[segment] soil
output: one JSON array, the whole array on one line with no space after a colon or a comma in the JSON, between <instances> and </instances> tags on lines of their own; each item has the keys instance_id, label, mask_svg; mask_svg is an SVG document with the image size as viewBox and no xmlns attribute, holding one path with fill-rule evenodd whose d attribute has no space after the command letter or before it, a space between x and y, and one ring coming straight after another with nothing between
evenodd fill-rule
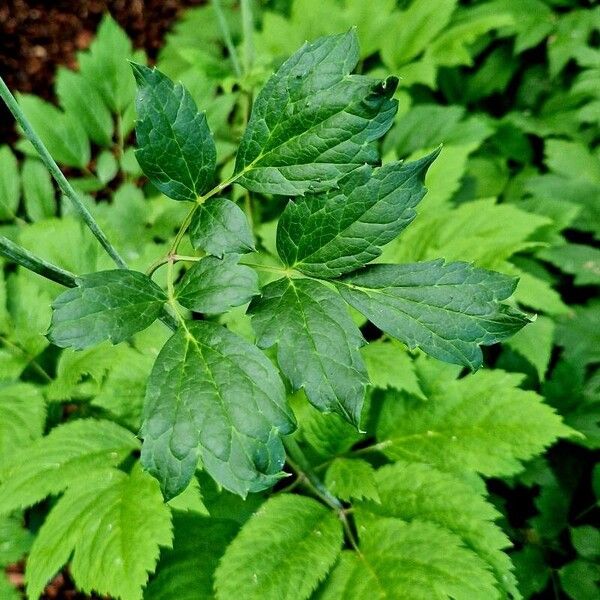
<instances>
[{"instance_id":1,"label":"soil","mask_svg":"<svg viewBox=\"0 0 600 600\"><path fill-rule=\"evenodd\" d=\"M52 100L54 75L57 66L64 65L72 68L76 66L75 53L89 46L102 15L107 11L124 27L137 48L144 48L151 58L155 57L162 44L166 32L184 7L203 4L204 0L0 0L0 74L10 89L39 95ZM2 104L0 108L0 144L13 141L15 136L13 119Z\"/></svg>"}]
</instances>

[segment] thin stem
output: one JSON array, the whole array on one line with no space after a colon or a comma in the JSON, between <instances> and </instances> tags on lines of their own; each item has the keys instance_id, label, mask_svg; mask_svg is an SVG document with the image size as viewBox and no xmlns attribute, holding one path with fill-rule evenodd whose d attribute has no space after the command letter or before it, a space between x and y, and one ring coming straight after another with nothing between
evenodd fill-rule
<instances>
[{"instance_id":1,"label":"thin stem","mask_svg":"<svg viewBox=\"0 0 600 600\"><path fill-rule=\"evenodd\" d=\"M242 71L236 49L233 43L228 23L223 12L220 0L212 0L212 4L217 18L220 29L232 63L236 75L239 79L242 75Z\"/></svg>"},{"instance_id":2,"label":"thin stem","mask_svg":"<svg viewBox=\"0 0 600 600\"><path fill-rule=\"evenodd\" d=\"M61 190L69 199L86 224L118 267L124 269L128 266L109 241L100 227L63 174L39 137L32 128L21 108L1 77L0 78L0 96L11 112L27 137L39 154L46 167L54 178Z\"/></svg>"},{"instance_id":3,"label":"thin stem","mask_svg":"<svg viewBox=\"0 0 600 600\"><path fill-rule=\"evenodd\" d=\"M0 236L0 255L44 277L67 287L76 287L76 275L42 259L3 236Z\"/></svg>"},{"instance_id":4,"label":"thin stem","mask_svg":"<svg viewBox=\"0 0 600 600\"><path fill-rule=\"evenodd\" d=\"M52 381L51 377L35 359L35 357L33 356L23 348L17 344L12 342L5 337L0 335L0 341L6 346L13 348L27 358L31 367L48 382Z\"/></svg>"},{"instance_id":5,"label":"thin stem","mask_svg":"<svg viewBox=\"0 0 600 600\"><path fill-rule=\"evenodd\" d=\"M254 46L253 42L254 26L252 11L251 0L241 0L242 28L243 33L244 55L244 71L247 75L251 71L254 60Z\"/></svg>"},{"instance_id":6,"label":"thin stem","mask_svg":"<svg viewBox=\"0 0 600 600\"><path fill-rule=\"evenodd\" d=\"M179 246L186 232L190 225L194 215L200 204L195 204L190 211L189 211L180 227L172 244L169 250L168 255L172 255L176 253Z\"/></svg>"}]
</instances>

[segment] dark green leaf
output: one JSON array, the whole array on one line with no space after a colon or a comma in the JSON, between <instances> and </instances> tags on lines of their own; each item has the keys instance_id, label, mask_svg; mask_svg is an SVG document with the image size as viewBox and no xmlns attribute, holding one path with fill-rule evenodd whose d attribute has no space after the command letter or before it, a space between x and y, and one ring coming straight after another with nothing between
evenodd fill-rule
<instances>
[{"instance_id":1,"label":"dark green leaf","mask_svg":"<svg viewBox=\"0 0 600 600\"><path fill-rule=\"evenodd\" d=\"M242 210L233 202L224 198L212 198L203 204L196 212L190 226L190 236L192 244L196 249L201 249L219 258L228 253L245 253L254 251L254 242L248 222Z\"/></svg>"},{"instance_id":2,"label":"dark green leaf","mask_svg":"<svg viewBox=\"0 0 600 600\"><path fill-rule=\"evenodd\" d=\"M135 155L144 172L159 190L173 199L194 201L206 190L214 175L216 160L216 148L204 114L199 112L190 94L180 83L175 84L158 70L131 63L139 87L136 99L137 116L136 131L138 149Z\"/></svg>"},{"instance_id":3,"label":"dark green leaf","mask_svg":"<svg viewBox=\"0 0 600 600\"><path fill-rule=\"evenodd\" d=\"M406 164L395 162L374 170L367 165L354 171L339 182L339 188L320 196L308 196L296 202L290 201L280 219L277 234L277 244L278 252L285 264L311 276L331 278L355 270L381 255L380 247L394 239L416 216L415 207L425 194L423 179L428 168L438 154L439 150L420 160Z\"/></svg>"},{"instance_id":4,"label":"dark green leaf","mask_svg":"<svg viewBox=\"0 0 600 600\"><path fill-rule=\"evenodd\" d=\"M222 313L233 307L243 305L259 294L258 279L256 272L248 266L238 264L238 255L227 255L222 259L210 256L203 259L194 265L185 275L176 288L176 298L185 307L198 312L211 314Z\"/></svg>"},{"instance_id":5,"label":"dark green leaf","mask_svg":"<svg viewBox=\"0 0 600 600\"><path fill-rule=\"evenodd\" d=\"M317 281L306 279L281 279L270 284L263 289L261 298L251 303L252 323L257 335L257 342L263 349L277 344L277 358L281 369L289 379L294 389L303 387L310 402L321 411L336 412L355 425L359 424L367 379L366 370L358 348L365 342L342 301L336 293Z\"/></svg>"},{"instance_id":6,"label":"dark green leaf","mask_svg":"<svg viewBox=\"0 0 600 600\"><path fill-rule=\"evenodd\" d=\"M525 315L498 302L511 296L517 283L515 279L501 274L477 268L464 262L446 263L440 260L402 265L373 265L341 279L338 286L343 298L381 329L405 343L411 348L418 347L438 359L475 368L482 365L481 345L489 345L505 339L523 327L529 321Z\"/></svg>"},{"instance_id":7,"label":"dark green leaf","mask_svg":"<svg viewBox=\"0 0 600 600\"><path fill-rule=\"evenodd\" d=\"M52 321L48 336L51 342L58 346L82 349L105 340L110 340L114 345L149 326L157 319L167 298L164 292L147 276L139 272L127 270L99 271L77 279L77 287L64 292L54 301Z\"/></svg>"},{"instance_id":8,"label":"dark green leaf","mask_svg":"<svg viewBox=\"0 0 600 600\"><path fill-rule=\"evenodd\" d=\"M280 478L285 456L280 434L289 434L294 428L293 417L285 402L284 387L273 365L257 348L221 326L207 322L195 322L174 334L161 350L149 379L144 412L142 463L158 479L167 499L176 496L187 486L195 471L198 458L202 459L204 469L222 486L243 496L270 487Z\"/></svg>"},{"instance_id":9,"label":"dark green leaf","mask_svg":"<svg viewBox=\"0 0 600 600\"><path fill-rule=\"evenodd\" d=\"M301 195L310 191L317 192L324 191L334 186L339 178L362 164L378 164L379 156L374 142L390 128L398 103L392 99L398 80L393 76L384 81L351 74L359 59L358 42L354 29L344 34L323 37L305 45L282 65L269 80L256 99L248 126L237 155L235 171L239 176L238 182L253 191L286 195Z\"/></svg>"}]
</instances>

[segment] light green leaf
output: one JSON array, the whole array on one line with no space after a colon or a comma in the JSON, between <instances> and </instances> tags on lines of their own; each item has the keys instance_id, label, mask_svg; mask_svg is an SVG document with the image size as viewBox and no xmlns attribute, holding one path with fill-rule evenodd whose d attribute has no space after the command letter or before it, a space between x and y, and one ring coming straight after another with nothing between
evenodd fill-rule
<instances>
[{"instance_id":1,"label":"light green leaf","mask_svg":"<svg viewBox=\"0 0 600 600\"><path fill-rule=\"evenodd\" d=\"M0 220L11 220L15 218L20 199L20 179L16 157L14 155L9 146L3 145L0 149Z\"/></svg>"},{"instance_id":2,"label":"light green leaf","mask_svg":"<svg viewBox=\"0 0 600 600\"><path fill-rule=\"evenodd\" d=\"M96 172L98 179L104 183L112 181L118 172L119 166L113 153L109 150L105 150L97 156L96 165ZM128 185L126 184L120 189Z\"/></svg>"},{"instance_id":3,"label":"light green leaf","mask_svg":"<svg viewBox=\"0 0 600 600\"><path fill-rule=\"evenodd\" d=\"M233 202L224 198L211 198L196 211L190 226L190 238L194 248L203 250L219 258L228 253L244 254L255 250L254 242L248 221L242 210Z\"/></svg>"},{"instance_id":4,"label":"light green leaf","mask_svg":"<svg viewBox=\"0 0 600 600\"><path fill-rule=\"evenodd\" d=\"M179 303L193 311L209 314L223 313L233 307L245 304L255 296L259 294L258 277L255 271L247 266L238 264L238 255L226 255L221 259L211 256L205 258L194 264L186 273L175 289L175 296Z\"/></svg>"},{"instance_id":5,"label":"light green leaf","mask_svg":"<svg viewBox=\"0 0 600 600\"><path fill-rule=\"evenodd\" d=\"M38 598L46 584L71 556L70 571L78 588L87 593L95 592L124 600L142 600L142 589L158 560L160 546L170 546L172 538L170 510L163 503L157 482L136 466L129 475L116 470L103 471L71 487L56 504L40 529L27 562L26 574L27 594L33 600Z\"/></svg>"},{"instance_id":6,"label":"light green leaf","mask_svg":"<svg viewBox=\"0 0 600 600\"><path fill-rule=\"evenodd\" d=\"M55 193L50 174L42 163L37 160L28 158L23 162L22 173L22 185L25 209L28 217L33 221L37 221L52 217L56 212L56 206Z\"/></svg>"},{"instance_id":7,"label":"light green leaf","mask_svg":"<svg viewBox=\"0 0 600 600\"><path fill-rule=\"evenodd\" d=\"M234 521L222 519L211 519L192 514L183 515L174 513L174 537L173 548L162 553L157 569L157 574L149 584L144 594L144 600L210 600L214 600L214 572L223 553L237 532L238 526Z\"/></svg>"},{"instance_id":8,"label":"light green leaf","mask_svg":"<svg viewBox=\"0 0 600 600\"><path fill-rule=\"evenodd\" d=\"M0 474L9 467L14 458L18 459L20 453L35 440L42 436L46 415L46 405L40 390L31 384L18 382L16 383L0 384Z\"/></svg>"},{"instance_id":9,"label":"light green leaf","mask_svg":"<svg viewBox=\"0 0 600 600\"><path fill-rule=\"evenodd\" d=\"M76 482L78 478L102 469L120 464L131 452L138 449L139 443L133 434L112 422L89 419L69 422L56 427L45 437L39 439L22 450L0 474L0 513L4 514L33 505L49 495L59 493Z\"/></svg>"},{"instance_id":10,"label":"light green leaf","mask_svg":"<svg viewBox=\"0 0 600 600\"><path fill-rule=\"evenodd\" d=\"M361 533L360 554L346 551L319 596L319 600L361 600L365 598L416 599L489 600L501 598L494 584L494 578L483 561L464 547L459 537L447 530L432 523L417 521L406 523L398 519L381 519Z\"/></svg>"},{"instance_id":11,"label":"light green leaf","mask_svg":"<svg viewBox=\"0 0 600 600\"><path fill-rule=\"evenodd\" d=\"M166 294L147 275L134 271L120 269L109 271L101 271L77 278L77 287L63 293L52 303L53 311L52 321L48 336L51 342L58 346L82 349L108 339L115 344L127 339L137 332L151 325L158 317L167 299Z\"/></svg>"},{"instance_id":12,"label":"light green leaf","mask_svg":"<svg viewBox=\"0 0 600 600\"><path fill-rule=\"evenodd\" d=\"M173 334L161 351L149 379L144 410L142 463L159 481L167 500L182 492L194 474L198 458L202 458L203 467L221 486L245 497L248 492L255 492L271 487L280 477L285 455L279 434L290 434L294 427L293 418L286 405L283 385L272 363L254 346L220 326L209 322L195 322Z\"/></svg>"},{"instance_id":13,"label":"light green leaf","mask_svg":"<svg viewBox=\"0 0 600 600\"><path fill-rule=\"evenodd\" d=\"M406 164L394 162L374 170L367 166L355 170L339 181L339 187L325 195L317 196L308 196L298 201L290 201L280 218L277 233L277 249L285 265L296 269L310 276L334 278L363 266L381 254L380 247L394 239L416 216L415 208L426 192L423 183L426 171L440 151L436 151L421 160Z\"/></svg>"},{"instance_id":14,"label":"light green leaf","mask_svg":"<svg viewBox=\"0 0 600 600\"><path fill-rule=\"evenodd\" d=\"M574 285L600 285L600 250L591 246L580 244L568 244L563 246L548 248L541 251L538 256L559 268L564 272L575 276Z\"/></svg>"},{"instance_id":15,"label":"light green leaf","mask_svg":"<svg viewBox=\"0 0 600 600\"><path fill-rule=\"evenodd\" d=\"M185 512L191 511L206 516L210 515L203 501L199 483L197 478L193 477L188 486L182 493L168 501L167 503L173 510Z\"/></svg>"},{"instance_id":16,"label":"light green leaf","mask_svg":"<svg viewBox=\"0 0 600 600\"><path fill-rule=\"evenodd\" d=\"M379 495L375 481L374 470L372 466L367 462L361 459L337 458L332 461L327 470L325 476L325 484L334 496L342 500L349 501L352 499L359 500L364 499L379 502Z\"/></svg>"},{"instance_id":17,"label":"light green leaf","mask_svg":"<svg viewBox=\"0 0 600 600\"><path fill-rule=\"evenodd\" d=\"M370 343L362 348L361 352L367 368L370 382L374 386L382 389L391 388L406 392L424 400L425 398L414 363L403 346L394 340L388 341L378 341Z\"/></svg>"},{"instance_id":18,"label":"light green leaf","mask_svg":"<svg viewBox=\"0 0 600 600\"><path fill-rule=\"evenodd\" d=\"M276 344L278 365L291 383L293 390L303 388L310 402L321 411L336 412L358 427L363 403L367 375L359 350L364 341L359 330L352 320L344 304L336 293L317 281L306 279L284 279L275 281L262 289L262 296L251 303L252 322L260 348L268 348Z\"/></svg>"},{"instance_id":19,"label":"light green leaf","mask_svg":"<svg viewBox=\"0 0 600 600\"><path fill-rule=\"evenodd\" d=\"M405 343L411 348L418 347L438 359L475 368L482 365L481 345L493 344L513 334L529 322L524 315L499 303L511 295L516 284L515 280L502 274L478 269L466 263L447 263L436 261L403 265L374 265L342 278L337 285L343 298L381 329Z\"/></svg>"},{"instance_id":20,"label":"light green leaf","mask_svg":"<svg viewBox=\"0 0 600 600\"><path fill-rule=\"evenodd\" d=\"M393 465L382 467L375 474L376 488L379 494L377 501L364 502L356 507L359 531L375 524L380 518L391 517L407 521L416 521L433 523L460 537L464 546L484 561L495 574L497 586L514 597L519 598L511 562L504 550L511 545L509 539L494 522L501 514L469 485L454 475L444 473L428 465L416 463L397 462Z\"/></svg>"},{"instance_id":21,"label":"light green leaf","mask_svg":"<svg viewBox=\"0 0 600 600\"><path fill-rule=\"evenodd\" d=\"M574 431L562 423L560 418L535 392L522 390L518 387L524 376L520 374L512 374L499 370L477 372L458 380L449 379L425 403L389 391L379 420L377 436L386 454L393 460L419 461L450 471L472 470L487 476L511 475L521 470L522 462L540 453L558 438L573 435Z\"/></svg>"},{"instance_id":22,"label":"light green leaf","mask_svg":"<svg viewBox=\"0 0 600 600\"><path fill-rule=\"evenodd\" d=\"M280 600L285 599L306 600L316 586L326 575L340 553L342 542L342 532L340 520L329 508L308 497L284 494L269 499L245 525L226 551L215 574L216 600L232 600L242 597L246 600Z\"/></svg>"},{"instance_id":23,"label":"light green leaf","mask_svg":"<svg viewBox=\"0 0 600 600\"><path fill-rule=\"evenodd\" d=\"M0 517L0 567L12 564L18 562L30 548L33 540L33 536L31 532L24 527L22 515L12 515L8 516ZM0 588L0 598L4 599L1 587Z\"/></svg>"},{"instance_id":24,"label":"light green leaf","mask_svg":"<svg viewBox=\"0 0 600 600\"><path fill-rule=\"evenodd\" d=\"M310 192L322 192L334 186L339 178L362 164L378 164L378 153L374 142L388 130L397 107L397 102L391 99L397 85L397 79L392 77L384 81L374 80L364 76L350 75L359 60L358 44L356 32L352 30L345 34L324 37L306 44L282 65L257 96L246 132L241 142L236 161L237 182L253 191L295 196Z\"/></svg>"},{"instance_id":25,"label":"light green leaf","mask_svg":"<svg viewBox=\"0 0 600 600\"><path fill-rule=\"evenodd\" d=\"M192 97L182 84L175 84L158 70L131 63L138 86L136 105L138 119L136 125L137 146L136 157L144 172L159 190L173 199L194 201L206 191L214 175L216 163L216 148L204 114L199 112Z\"/></svg>"},{"instance_id":26,"label":"light green leaf","mask_svg":"<svg viewBox=\"0 0 600 600\"><path fill-rule=\"evenodd\" d=\"M552 350L555 325L553 321L546 317L538 317L534 322L515 334L512 338L507 341L507 345L522 356L535 367L539 380L543 382L550 361Z\"/></svg>"}]
</instances>

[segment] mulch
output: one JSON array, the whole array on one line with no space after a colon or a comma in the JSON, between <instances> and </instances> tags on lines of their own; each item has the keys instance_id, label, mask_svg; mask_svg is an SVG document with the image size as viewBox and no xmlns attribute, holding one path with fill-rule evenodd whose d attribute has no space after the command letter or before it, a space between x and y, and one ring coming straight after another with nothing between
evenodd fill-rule
<instances>
[{"instance_id":1,"label":"mulch","mask_svg":"<svg viewBox=\"0 0 600 600\"><path fill-rule=\"evenodd\" d=\"M56 67L60 65L76 68L76 52L89 46L102 15L107 11L124 27L136 47L145 49L151 58L155 57L163 42L165 34L182 9L189 6L204 4L205 0L0 0L0 73L11 90L34 93L48 99L53 99L53 84ZM14 121L3 104L0 108L0 144L15 140Z\"/></svg>"}]
</instances>

